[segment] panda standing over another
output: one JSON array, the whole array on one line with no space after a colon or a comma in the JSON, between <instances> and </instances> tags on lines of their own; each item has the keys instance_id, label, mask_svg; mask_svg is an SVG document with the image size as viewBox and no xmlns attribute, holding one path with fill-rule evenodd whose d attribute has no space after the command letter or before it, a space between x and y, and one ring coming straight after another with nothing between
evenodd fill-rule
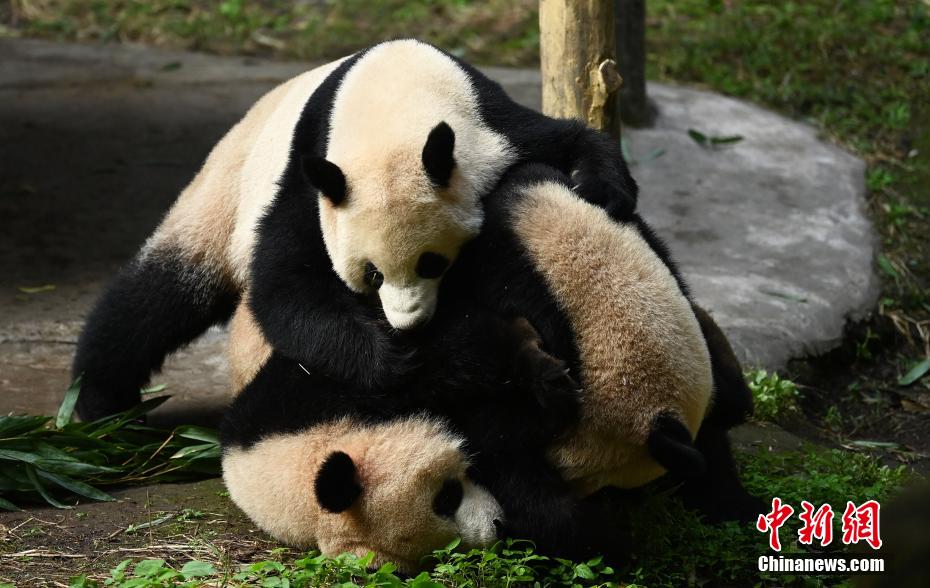
<instances>
[{"instance_id":1,"label":"panda standing over another","mask_svg":"<svg viewBox=\"0 0 930 588\"><path fill-rule=\"evenodd\" d=\"M135 259L111 283L90 314L78 345L72 373L84 376L78 412L86 420L122 410L139 402L139 389L169 354L214 324L227 320L246 290L264 337L276 348L311 369L372 390L391 383L416 363L412 350L397 343L382 323L402 332L425 324L434 313L440 280L464 244L478 234L484 219L482 200L508 168L519 162L542 161L571 176L579 195L623 220L635 209L636 189L616 142L576 121L551 119L513 102L499 86L470 66L429 45L412 39L386 42L298 76L265 94L217 145Z\"/></svg>"},{"instance_id":2,"label":"panda standing over another","mask_svg":"<svg viewBox=\"0 0 930 588\"><path fill-rule=\"evenodd\" d=\"M754 519L764 506L742 488L726 432L752 413L752 399L731 346L709 315L691 303L684 283L664 246L640 218L620 224L573 192L569 178L550 167L530 163L511 169L484 202L489 215L480 235L466 246L443 282L437 315L426 328L407 334L421 351L422 365L404 376L401 386L374 393L302 371L298 362L268 345L245 302L238 308L230 329L230 364L236 381L245 386L223 419L224 471L252 471L266 479L320 455L290 452L278 456L272 447L294 440L317 437L320 426L335 418L359 418L381 423L399 423L422 411L449 424L473 455L472 480L487 488L503 510L504 532L535 542L542 553L576 559L600 553L613 558L626 556L624 529L618 527L622 495L614 489L635 489L665 474L681 484L681 498L712 521ZM314 503L310 486L281 485L271 497L252 492L246 475L224 475L232 498L251 517L279 537L306 537L311 529L290 523L295 504ZM495 321L517 316L529 323L533 333L515 361ZM580 407L566 401L564 380L548 378L555 357L581 385ZM364 543L380 531L370 525L359 532ZM360 493L365 510L378 495L374 487L371 494ZM529 377L511 377L510 366ZM419 530L430 537L431 525ZM394 523L384 520L386 533ZM578 420L565 417L580 411Z\"/></svg>"},{"instance_id":3,"label":"panda standing over another","mask_svg":"<svg viewBox=\"0 0 930 588\"><path fill-rule=\"evenodd\" d=\"M361 556L370 548L381 558L395 556L406 567L453 539L443 533L455 522L469 547L486 547L503 536L532 540L541 552L582 561L601 554L615 562L626 555L628 540L618 522L624 514L613 501L578 497L547 457L547 449L576 424L579 407L578 385L567 375L565 364L543 350L538 334L524 318L497 316L464 299L441 304L429 325L412 335L421 349L422 364L393 387L371 391L301 369L300 363L260 343L248 305L240 305L233 319L230 344L264 352L233 358L233 367L254 373L225 414L221 427L224 480L234 502L263 529L288 544L315 547L330 555L347 549ZM381 430L405 430L424 419L441 424L451 437L459 439L468 463L452 483L429 471L410 472L433 451L421 443L417 456L401 447L393 455L382 451ZM501 537L475 534L459 512L464 504L463 486L479 499L480 513L495 513L493 522ZM333 429L346 422L359 424L350 441L333 439ZM402 506L384 486L395 487L400 495L415 497ZM436 454L437 471L447 471L448 457ZM443 488L451 483L457 490L443 495ZM486 528L489 522L484 514L477 528ZM313 484L294 481L313 477ZM441 454L446 445L440 442L435 445ZM326 467L331 460L342 465Z\"/></svg>"}]
</instances>

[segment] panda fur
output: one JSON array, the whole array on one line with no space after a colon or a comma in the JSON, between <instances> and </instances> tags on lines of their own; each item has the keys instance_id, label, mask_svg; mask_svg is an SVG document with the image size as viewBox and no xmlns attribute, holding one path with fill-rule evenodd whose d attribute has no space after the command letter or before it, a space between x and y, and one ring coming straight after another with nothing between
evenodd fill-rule
<instances>
[{"instance_id":1,"label":"panda fur","mask_svg":"<svg viewBox=\"0 0 930 588\"><path fill-rule=\"evenodd\" d=\"M755 518L759 503L741 488L726 433L752 413L752 401L738 361L722 332L706 312L691 303L687 288L664 245L639 217L619 226L601 210L575 197L563 175L543 166L524 166L509 173L501 186L486 201L488 219L479 238L467 245L442 284L441 305L453 309L464 300L501 315L525 316L540 334L548 352L567 361L584 392L580 425L550 452L550 459L579 495L590 495L604 487L637 488L668 471L685 483L681 491L686 503L703 511L712 520ZM245 309L232 324L230 343L232 370L241 383L249 380L271 351Z\"/></svg>"},{"instance_id":2,"label":"panda fur","mask_svg":"<svg viewBox=\"0 0 930 588\"><path fill-rule=\"evenodd\" d=\"M567 362L583 389L582 412L577 429L550 452L550 458L581 496L605 487L638 488L667 472L685 484L680 491L686 503L702 511L712 521L756 518L761 503L742 489L726 433L752 413L752 398L738 361L725 336L707 312L693 304L686 285L663 242L637 214L626 223L617 223L602 210L575 196L565 175L541 165L525 165L511 171L485 202L488 220L480 238L468 244L444 283L443 304L456 295L469 297L493 312L524 315L539 332L549 352Z\"/></svg>"},{"instance_id":3,"label":"panda fur","mask_svg":"<svg viewBox=\"0 0 930 588\"><path fill-rule=\"evenodd\" d=\"M225 472L250 471L249 477L223 473L232 498L256 523L287 543L328 545L332 542L318 530L290 523L295 512L315 501L314 513L325 501L318 483L314 493L308 484L283 487L268 495L249 490L252 479L274 479L303 461L316 464L339 445L302 445L299 439L325 439L331 423L349 419L369 427L403 427L406 421L427 418L444 422L451 434L461 438L470 458L469 481L487 489L504 511L498 522L504 535L532 539L542 552L581 560L603 552L620 557L626 550L626 536L608 522L623 515L609 500L578 499L546 457L546 449L575 422L578 409L577 384L566 375L565 364L541 350L538 335L522 318L503 319L466 305L443 304L429 326L413 335L412 345L421 346L423 363L397 386L373 392L305 369L300 363L266 347L259 355L266 360L226 412L221 428ZM354 517L356 499L370 508L381 494L379 480L370 488L363 482L358 493L344 484L327 493L341 503L327 518ZM427 484L424 494L439 492L440 485L434 477L410 477L407 454L383 454L380 459L389 463L393 474L410 480L406 484ZM231 342L235 350L238 337L257 339L261 335L244 303L233 319ZM368 545L371 535L390 535L397 519L371 520L359 541ZM436 537L435 519L421 514L414 518L427 526L407 532L414 537ZM275 448L299 446L315 453L302 457ZM355 437L359 445L377 445L362 433ZM233 353L234 369L249 356ZM436 541L422 556L446 543ZM237 465L247 459L248 468ZM244 369L254 370L254 361ZM405 484L388 476L394 484Z\"/></svg>"},{"instance_id":4,"label":"panda fur","mask_svg":"<svg viewBox=\"0 0 930 588\"><path fill-rule=\"evenodd\" d=\"M384 317L399 330L426 322L433 312L442 270L455 259L461 245L477 233L484 219L481 200L507 168L520 161L543 161L573 175L581 195L624 219L635 207L636 189L615 142L575 121L551 119L513 102L499 86L470 66L429 45L413 40L388 41L298 76L265 94L211 151L205 163L132 262L118 274L95 305L81 335L73 367L74 376L83 374L83 390L77 409L87 419L129 408L139 400L138 390L169 354L214 324L228 319L246 288L263 333L275 347L315 369L373 389L400 377L415 362L410 350L398 347L373 322ZM425 273L420 266L425 252L433 262ZM366 302L379 296L383 312ZM379 293L372 288L373 275L383 283Z\"/></svg>"},{"instance_id":5,"label":"panda fur","mask_svg":"<svg viewBox=\"0 0 930 588\"><path fill-rule=\"evenodd\" d=\"M469 459L461 440L438 420L421 417L372 424L347 417L333 420L296 433L269 435L249 446L226 445L223 456L223 476L232 500L260 527L291 546L317 549L326 554L353 553L361 557L373 551L376 567L391 560L402 572L414 573L422 557L460 537L466 545L485 546L497 539L496 521L502 519L501 507L489 492L468 478Z\"/></svg>"}]
</instances>

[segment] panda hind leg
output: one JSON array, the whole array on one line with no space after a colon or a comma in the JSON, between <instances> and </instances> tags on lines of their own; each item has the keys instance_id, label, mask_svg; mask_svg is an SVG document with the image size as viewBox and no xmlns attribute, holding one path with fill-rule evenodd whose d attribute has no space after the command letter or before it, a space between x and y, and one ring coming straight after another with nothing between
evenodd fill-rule
<instances>
[{"instance_id":1,"label":"panda hind leg","mask_svg":"<svg viewBox=\"0 0 930 588\"><path fill-rule=\"evenodd\" d=\"M727 429L705 421L700 430L695 441L695 447L704 456L707 467L704 474L686 479L678 492L686 507L700 511L707 523L716 523L733 520L745 522L753 521L766 510L763 501L748 493L741 483L727 433Z\"/></svg>"},{"instance_id":2,"label":"panda hind leg","mask_svg":"<svg viewBox=\"0 0 930 588\"><path fill-rule=\"evenodd\" d=\"M151 372L160 368L167 354L190 342L213 324L228 319L238 300L238 291L218 272L195 266L174 250L155 250L146 252L120 271L98 299L87 319L79 340L72 370L74 377L82 376L81 391L76 408L83 420L90 420L129 409L140 401L140 388L149 379Z\"/></svg>"},{"instance_id":3,"label":"panda hind leg","mask_svg":"<svg viewBox=\"0 0 930 588\"><path fill-rule=\"evenodd\" d=\"M714 397L710 411L705 420L726 429L731 428L746 421L753 412L753 401L751 392L745 380L742 367L726 336L707 311L697 305L691 304L709 351L714 385Z\"/></svg>"}]
</instances>

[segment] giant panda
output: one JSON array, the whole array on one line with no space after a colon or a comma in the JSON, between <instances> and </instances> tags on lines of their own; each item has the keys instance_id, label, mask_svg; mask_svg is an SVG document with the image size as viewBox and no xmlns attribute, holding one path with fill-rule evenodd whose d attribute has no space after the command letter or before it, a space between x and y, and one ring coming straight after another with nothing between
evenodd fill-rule
<instances>
[{"instance_id":1,"label":"giant panda","mask_svg":"<svg viewBox=\"0 0 930 588\"><path fill-rule=\"evenodd\" d=\"M267 348L264 363L227 410L221 426L224 478L232 500L263 529L288 544L317 547L327 554L339 553L339 548L358 546L357 552L372 549L381 556L398 558L398 535L405 536L413 553L400 551L404 565L449 543L448 532L464 506L462 486L485 489L502 510L493 521L502 535L532 539L542 552L582 560L602 553L622 558L626 537L606 521L623 516L610 500L578 499L546 457L546 448L568 429L578 413L577 385L566 373L565 364L542 350L538 334L522 317L501 318L474 307L444 304L428 327L414 335L423 347L423 364L399 385L375 392L305 369L300 362ZM413 457L408 450L383 451L380 430L404 430L422 420L442 422L469 455L467 469L459 455L456 471L466 473L451 481L417 465L429 462L428 445ZM232 337L261 336L244 303L233 318ZM333 423L360 423L357 430L332 435ZM397 515L399 495L415 497ZM339 476L325 466L334 459L340 463ZM436 466L447 471L448 455ZM468 538L468 545L488 546ZM306 481L318 470L313 484Z\"/></svg>"},{"instance_id":2,"label":"giant panda","mask_svg":"<svg viewBox=\"0 0 930 588\"><path fill-rule=\"evenodd\" d=\"M615 142L577 121L551 119L513 102L504 91L474 68L428 44L409 39L385 42L293 78L264 95L212 150L205 163L130 264L119 273L94 306L81 335L73 365L74 375L83 374L83 389L77 409L84 419L117 412L139 402L138 390L169 353L192 340L211 325L228 319L246 288L263 334L275 347L311 367L372 389L391 383L417 363L412 351L398 345L373 323L384 317L394 329L409 330L427 322L435 311L439 281L464 244L479 232L485 216L481 200L510 166L523 161L547 162L573 177L578 193L622 220L635 208L636 188Z\"/></svg>"},{"instance_id":3,"label":"giant panda","mask_svg":"<svg viewBox=\"0 0 930 588\"><path fill-rule=\"evenodd\" d=\"M611 525L612 510L590 525L568 512L595 512L604 487L634 488L653 480L667 470L684 481L685 500L716 520L755 517L758 503L741 488L731 457L725 431L751 411L751 400L732 349L707 313L692 305L665 248L641 220L619 226L604 211L579 199L565 177L551 168L528 166L511 172L486 202L489 218L477 240L467 245L442 285L440 312L454 312L464 302L501 316L525 316L539 332L548 353L567 358L584 391L578 425L548 446L547 463L529 462L531 467L495 467L480 480L502 504L505 521L515 509L524 523L521 530L533 539L557 528L567 537L603 531L619 536ZM399 416L397 391L364 395L360 401L347 402L336 390L313 398L305 387L253 385L281 368L245 304L235 314L230 331L230 362L236 383L252 382L250 408L225 423L228 431L289 432L312 429L321 406L329 407L334 395L339 411L359 412L384 411L393 419ZM501 412L495 394L507 396L506 389L490 390L484 402L454 388L472 384L482 365L464 361L439 365L440 376L463 400L439 413L452 420L473 418L481 427L463 431L468 442L480 452L517 451L508 462L520 464L518 439L538 417L513 418L515 408ZM425 357L464 348L461 341L483 337L483 326L466 324L464 333L419 333ZM538 484L533 472L546 472L554 465L561 480ZM279 501L266 501L252 507L275 514L283 508ZM270 455L264 463L271 470L289 466ZM610 549L610 542L601 534L591 548ZM546 528L547 517L562 518L561 525ZM431 329L443 329L448 321L433 321ZM595 503L572 500L584 496ZM288 369L297 376L299 364ZM472 341L480 349L487 343Z\"/></svg>"},{"instance_id":4,"label":"giant panda","mask_svg":"<svg viewBox=\"0 0 930 588\"><path fill-rule=\"evenodd\" d=\"M353 553L361 557L372 551L375 555L374 566L393 561L405 574L417 571L422 557L460 537L465 546L484 547L497 540L498 527L504 515L499 504L489 492L468 477L470 462L461 437L454 434L445 423L421 415L392 421L368 422L348 417L329 420L311 428L286 434L269 434L248 447L227 445L223 458L223 475L232 500L263 530L289 545L305 549L318 549L325 554Z\"/></svg>"},{"instance_id":5,"label":"giant panda","mask_svg":"<svg viewBox=\"0 0 930 588\"><path fill-rule=\"evenodd\" d=\"M726 432L750 416L753 401L738 361L725 336L707 312L693 304L686 284L664 243L637 214L621 224L577 196L562 172L532 163L513 169L485 202L488 220L480 237L466 246L455 270L445 279L443 302L457 295L471 297L495 312L524 315L539 332L549 353L566 361L584 390L580 422L573 434L550 450L550 458L580 495L588 495L604 487L639 488L666 473L684 484L680 492L686 504L701 511L709 521L754 520L762 504L741 487Z\"/></svg>"}]
</instances>

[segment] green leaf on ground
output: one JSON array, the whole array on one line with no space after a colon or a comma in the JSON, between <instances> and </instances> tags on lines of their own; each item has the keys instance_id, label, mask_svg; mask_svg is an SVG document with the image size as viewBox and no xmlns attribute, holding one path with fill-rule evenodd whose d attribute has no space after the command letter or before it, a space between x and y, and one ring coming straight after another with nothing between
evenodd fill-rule
<instances>
[{"instance_id":1,"label":"green leaf on ground","mask_svg":"<svg viewBox=\"0 0 930 588\"><path fill-rule=\"evenodd\" d=\"M888 259L883 255L879 255L877 258L877 262L880 268L888 275L893 278L896 282L900 280L900 274L894 267Z\"/></svg>"},{"instance_id":2,"label":"green leaf on ground","mask_svg":"<svg viewBox=\"0 0 930 588\"><path fill-rule=\"evenodd\" d=\"M692 128L688 128L687 132L689 136L693 140L699 145L703 147L712 147L728 145L737 143L743 140L742 135L709 136L702 132Z\"/></svg>"},{"instance_id":3,"label":"green leaf on ground","mask_svg":"<svg viewBox=\"0 0 930 588\"><path fill-rule=\"evenodd\" d=\"M33 287L18 287L19 291L26 294L35 294L53 291L56 289L56 286L52 284L45 284L45 285Z\"/></svg>"},{"instance_id":4,"label":"green leaf on ground","mask_svg":"<svg viewBox=\"0 0 930 588\"><path fill-rule=\"evenodd\" d=\"M917 363L903 376L898 381L898 386L908 386L914 383L920 379L930 371L930 358L927 358Z\"/></svg>"}]
</instances>

